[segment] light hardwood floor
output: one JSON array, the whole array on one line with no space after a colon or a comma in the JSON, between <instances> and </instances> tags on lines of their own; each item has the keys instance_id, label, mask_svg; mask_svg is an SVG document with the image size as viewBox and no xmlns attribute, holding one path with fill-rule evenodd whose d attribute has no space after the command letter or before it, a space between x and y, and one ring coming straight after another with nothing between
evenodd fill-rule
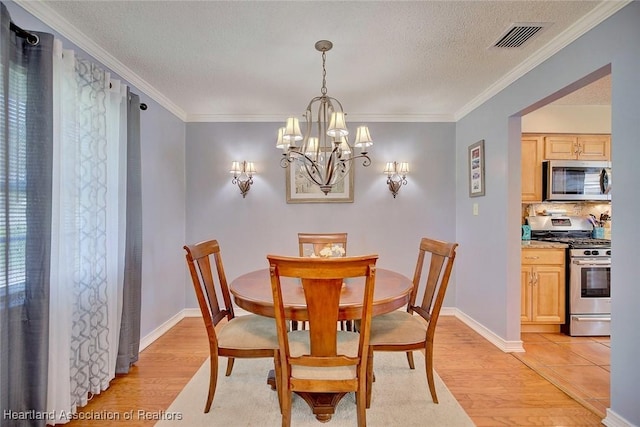
<instances>
[{"instance_id":1,"label":"light hardwood floor","mask_svg":"<svg viewBox=\"0 0 640 427\"><path fill-rule=\"evenodd\" d=\"M435 369L477 426L601 426L601 418L577 402L512 355L501 351L453 316L441 316L435 338ZM118 376L108 390L96 396L80 411L89 416L119 416L119 421L93 420L77 420L65 425L72 427L154 426L156 419L171 403L208 356L208 347L205 330L201 318L186 318L142 352L139 360L128 375ZM124 421L124 414L133 412L133 421ZM219 382L225 380L222 372ZM206 396L202 396L203 408Z\"/></svg>"}]
</instances>

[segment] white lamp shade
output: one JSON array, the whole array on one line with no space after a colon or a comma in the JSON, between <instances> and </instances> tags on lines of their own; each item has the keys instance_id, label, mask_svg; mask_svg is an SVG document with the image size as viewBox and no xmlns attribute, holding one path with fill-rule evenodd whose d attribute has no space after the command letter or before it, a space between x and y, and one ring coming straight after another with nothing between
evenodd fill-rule
<instances>
[{"instance_id":1,"label":"white lamp shade","mask_svg":"<svg viewBox=\"0 0 640 427\"><path fill-rule=\"evenodd\" d=\"M383 172L384 173L388 175L391 175L395 173L395 162L387 162Z\"/></svg>"},{"instance_id":2,"label":"white lamp shade","mask_svg":"<svg viewBox=\"0 0 640 427\"><path fill-rule=\"evenodd\" d=\"M284 137L285 127L280 127L278 130L278 134L277 139L276 148L281 148L279 149L287 150L290 144L286 141L285 142Z\"/></svg>"},{"instance_id":3,"label":"white lamp shade","mask_svg":"<svg viewBox=\"0 0 640 427\"><path fill-rule=\"evenodd\" d=\"M291 117L287 119L285 129L283 135L283 141L290 143L293 141L299 141L303 139L302 133L301 133L299 125L299 119Z\"/></svg>"},{"instance_id":4,"label":"white lamp shade","mask_svg":"<svg viewBox=\"0 0 640 427\"><path fill-rule=\"evenodd\" d=\"M237 161L232 161L232 165L230 170L229 172L231 173L238 174L242 172L242 170L241 163Z\"/></svg>"},{"instance_id":5,"label":"white lamp shade","mask_svg":"<svg viewBox=\"0 0 640 427\"><path fill-rule=\"evenodd\" d=\"M406 176L409 172L409 166L407 162L401 162L400 165L399 169L399 173L404 176L405 174Z\"/></svg>"},{"instance_id":6,"label":"white lamp shade","mask_svg":"<svg viewBox=\"0 0 640 427\"><path fill-rule=\"evenodd\" d=\"M305 149L305 154L307 155L311 155L316 153L318 149L318 138L314 137L310 137L307 142Z\"/></svg>"},{"instance_id":7,"label":"white lamp shade","mask_svg":"<svg viewBox=\"0 0 640 427\"><path fill-rule=\"evenodd\" d=\"M356 137L354 143L355 147L364 148L373 145L373 143L367 126L358 126L356 133Z\"/></svg>"},{"instance_id":8,"label":"white lamp shade","mask_svg":"<svg viewBox=\"0 0 640 427\"><path fill-rule=\"evenodd\" d=\"M253 162L245 162L245 173L250 176L251 176L256 173L255 167Z\"/></svg>"},{"instance_id":9,"label":"white lamp shade","mask_svg":"<svg viewBox=\"0 0 640 427\"><path fill-rule=\"evenodd\" d=\"M327 135L336 138L347 136L349 132L346 126L345 118L345 114L342 112L332 112L331 115L328 129L327 130Z\"/></svg>"},{"instance_id":10,"label":"white lamp shade","mask_svg":"<svg viewBox=\"0 0 640 427\"><path fill-rule=\"evenodd\" d=\"M346 155L351 154L351 148L348 143L346 137L342 137L338 140L340 140L340 146L339 146L341 150L343 155Z\"/></svg>"}]
</instances>

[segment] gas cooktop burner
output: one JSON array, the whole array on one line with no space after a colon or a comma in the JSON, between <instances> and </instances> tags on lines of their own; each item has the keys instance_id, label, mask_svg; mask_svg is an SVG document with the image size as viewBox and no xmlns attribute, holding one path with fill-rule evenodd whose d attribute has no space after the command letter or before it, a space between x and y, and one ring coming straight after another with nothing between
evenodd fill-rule
<instances>
[{"instance_id":1,"label":"gas cooktop burner","mask_svg":"<svg viewBox=\"0 0 640 427\"><path fill-rule=\"evenodd\" d=\"M553 242L564 243L568 245L572 248L611 248L611 241L606 239L598 239L587 237L544 237L535 239L536 240L549 241Z\"/></svg>"}]
</instances>

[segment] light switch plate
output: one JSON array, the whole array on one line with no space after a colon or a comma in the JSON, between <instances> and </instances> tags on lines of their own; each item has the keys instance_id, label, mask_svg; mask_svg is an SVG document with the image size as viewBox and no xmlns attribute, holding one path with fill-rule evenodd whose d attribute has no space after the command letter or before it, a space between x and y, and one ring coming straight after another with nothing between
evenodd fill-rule
<instances>
[{"instance_id":1,"label":"light switch plate","mask_svg":"<svg viewBox=\"0 0 640 427\"><path fill-rule=\"evenodd\" d=\"M478 203L473 203L473 215L475 216L479 215L479 210Z\"/></svg>"}]
</instances>

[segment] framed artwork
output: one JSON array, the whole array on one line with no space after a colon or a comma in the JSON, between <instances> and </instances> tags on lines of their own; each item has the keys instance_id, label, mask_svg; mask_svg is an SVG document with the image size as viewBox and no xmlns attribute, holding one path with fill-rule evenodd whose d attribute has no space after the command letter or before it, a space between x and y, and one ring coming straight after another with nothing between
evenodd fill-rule
<instances>
[{"instance_id":1,"label":"framed artwork","mask_svg":"<svg viewBox=\"0 0 640 427\"><path fill-rule=\"evenodd\" d=\"M468 151L469 184L469 196L472 197L485 196L484 149L484 140L481 140L469 146Z\"/></svg>"},{"instance_id":2,"label":"framed artwork","mask_svg":"<svg viewBox=\"0 0 640 427\"><path fill-rule=\"evenodd\" d=\"M318 186L305 177L304 171L294 162L286 168L286 199L287 203L346 203L354 201L354 168L351 168L345 177L340 183L333 187L332 191L325 195Z\"/></svg>"}]
</instances>

